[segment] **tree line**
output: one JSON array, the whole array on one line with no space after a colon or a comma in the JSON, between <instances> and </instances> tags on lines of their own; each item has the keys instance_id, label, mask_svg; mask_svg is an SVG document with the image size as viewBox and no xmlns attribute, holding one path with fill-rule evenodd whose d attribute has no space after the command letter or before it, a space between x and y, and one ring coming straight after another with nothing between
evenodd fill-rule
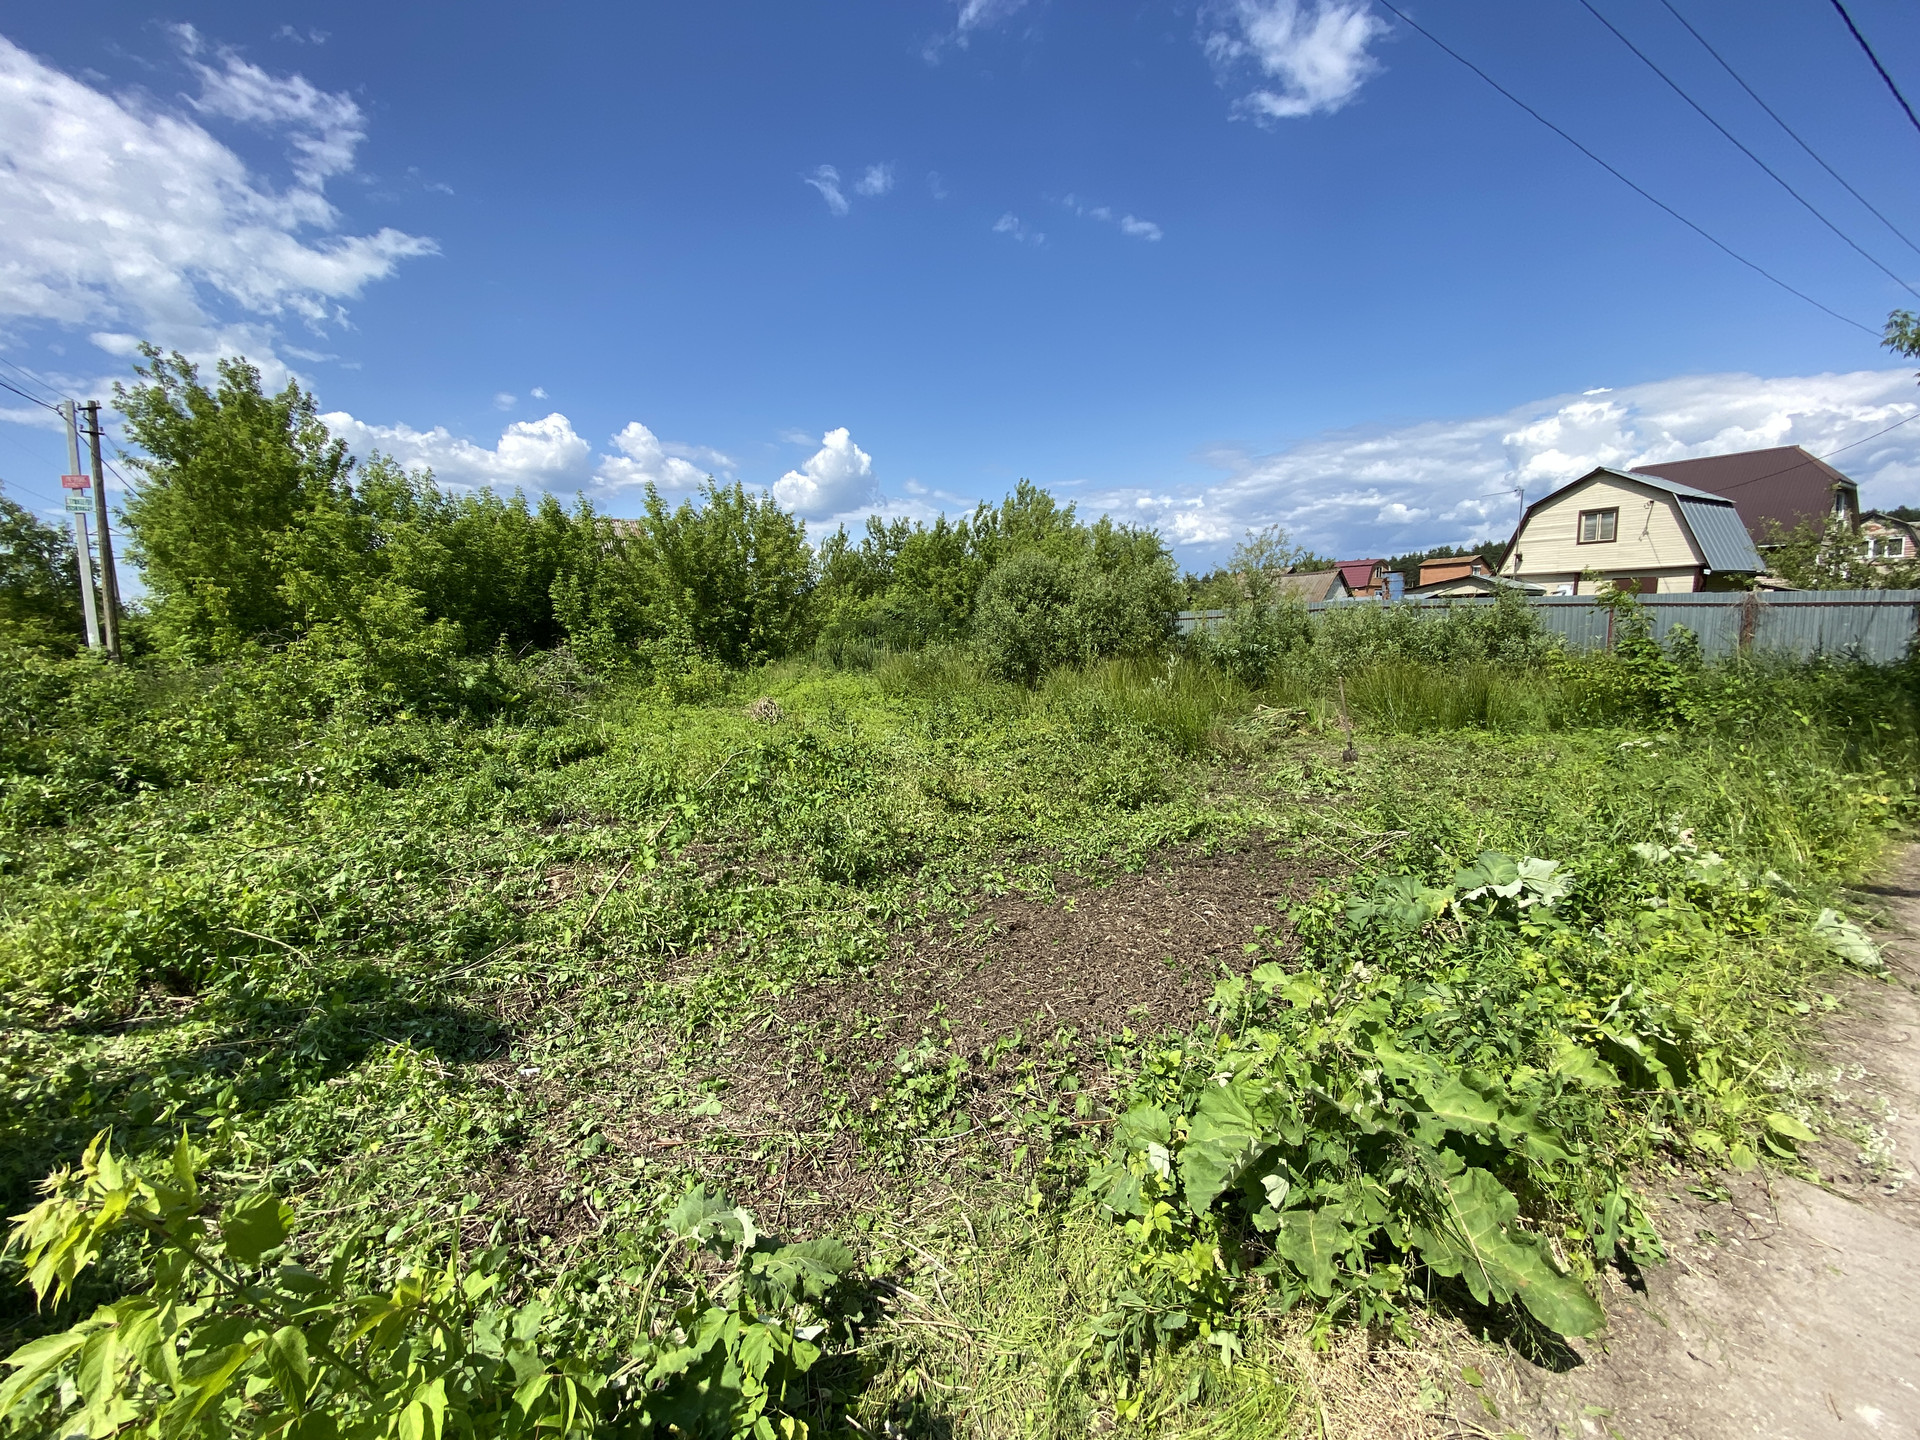
<instances>
[{"instance_id":1,"label":"tree line","mask_svg":"<svg viewBox=\"0 0 1920 1440\"><path fill-rule=\"evenodd\" d=\"M356 671L376 689L416 698L455 682L462 664L493 654L565 649L587 666L606 668L696 657L728 667L752 666L822 645L835 659L860 646L903 647L971 637L1000 674L1029 681L1058 663L1150 650L1170 641L1180 592L1169 549L1155 532L1102 519L1090 523L1026 480L1003 502L929 524L872 517L858 537L840 530L812 546L803 525L764 495L714 480L675 506L649 485L640 517L614 520L586 501L442 490L430 474L377 454L362 464L322 422L314 398L296 383L269 394L256 367L241 358L220 361L210 382L184 357L147 348L133 384L114 387L135 471L122 510L127 557L140 568L148 595L128 627L137 648L159 662L203 666L248 652L291 651ZM79 633L79 586L66 536L0 496L0 641L12 648L74 649Z\"/></svg>"}]
</instances>

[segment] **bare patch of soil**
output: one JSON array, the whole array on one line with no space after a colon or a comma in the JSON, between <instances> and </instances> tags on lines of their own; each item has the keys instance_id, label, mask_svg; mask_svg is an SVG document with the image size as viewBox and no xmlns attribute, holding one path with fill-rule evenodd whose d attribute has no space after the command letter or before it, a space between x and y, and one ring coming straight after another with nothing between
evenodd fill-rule
<instances>
[{"instance_id":1,"label":"bare patch of soil","mask_svg":"<svg viewBox=\"0 0 1920 1440\"><path fill-rule=\"evenodd\" d=\"M964 920L897 939L886 959L864 975L848 975L787 992L718 1043L710 1061L690 1076L711 1098L662 1113L628 1106L607 1115L601 1131L616 1152L694 1168L777 1228L830 1226L883 1195L915 1190L936 1201L963 1168L1007 1173L1019 1148L1065 1128L1099 1125L1115 1080L1106 1066L1109 1043L1186 1031L1201 1020L1222 968L1244 973L1253 961L1243 952L1262 928L1283 952L1291 943L1283 907L1333 870L1254 840L1217 853L1181 852L1159 858L1137 875L1063 878L1054 898L984 897ZM536 1228L559 1234L594 1222L561 1196L570 1183L561 1151L550 1167L530 1151L501 1187ZM684 1047L664 1034L655 1047L663 1065ZM633 1063L647 1064L643 1043Z\"/></svg>"},{"instance_id":2,"label":"bare patch of soil","mask_svg":"<svg viewBox=\"0 0 1920 1440\"><path fill-rule=\"evenodd\" d=\"M1897 872L1872 891L1886 911L1879 938L1892 972L1892 984L1861 979L1844 986L1841 1011L1822 1030L1822 1083L1841 1104L1820 1145L1802 1152L1821 1175L1822 1185L1763 1174L1707 1178L1691 1189L1679 1178L1649 1205L1673 1258L1632 1288L1615 1276L1605 1297L1610 1329L1604 1342L1573 1342L1581 1362L1562 1375L1521 1367L1499 1377L1497 1402L1507 1418L1538 1437L1583 1435L1714 1440L1724 1437L1920 1436L1920 971L1920 847L1908 847Z\"/></svg>"}]
</instances>

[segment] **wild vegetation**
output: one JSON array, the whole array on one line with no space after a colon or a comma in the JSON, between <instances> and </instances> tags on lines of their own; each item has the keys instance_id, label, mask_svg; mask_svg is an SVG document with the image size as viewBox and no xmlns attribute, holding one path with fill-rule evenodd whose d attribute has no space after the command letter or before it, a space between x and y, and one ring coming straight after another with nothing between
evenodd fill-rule
<instances>
[{"instance_id":1,"label":"wild vegetation","mask_svg":"<svg viewBox=\"0 0 1920 1440\"><path fill-rule=\"evenodd\" d=\"M1625 597L1613 652L1564 654L1512 603L1428 616L1364 606L1323 619L1262 599L1256 566L1226 627L1182 642L1170 624L1179 582L1156 536L1079 518L1032 486L961 520L808 542L778 509L731 486L618 527L588 510L440 493L387 463L350 467L297 391L269 397L239 364L207 390L183 363L156 355L123 403L147 458L127 519L152 588L128 665L110 666L32 627L44 594L9 577L0 715L0 1191L18 1220L0 1272L0 1435L331 1436L1284 1433L1319 1422L1311 1347L1414 1354L1444 1322L1542 1353L1599 1325L1595 1276L1661 1254L1636 1193L1665 1167L1790 1165L1826 1119L1800 1074L1806 1015L1834 1003L1835 973L1878 963L1841 892L1916 815L1920 671L1844 664L1702 663L1653 644Z\"/></svg>"}]
</instances>

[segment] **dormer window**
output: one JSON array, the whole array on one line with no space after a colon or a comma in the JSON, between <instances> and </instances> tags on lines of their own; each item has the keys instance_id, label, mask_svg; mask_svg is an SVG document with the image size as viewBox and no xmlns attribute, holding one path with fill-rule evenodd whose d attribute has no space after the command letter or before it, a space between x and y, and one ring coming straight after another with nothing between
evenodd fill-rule
<instances>
[{"instance_id":1,"label":"dormer window","mask_svg":"<svg viewBox=\"0 0 1920 1440\"><path fill-rule=\"evenodd\" d=\"M1579 543L1584 544L1615 542L1617 531L1618 508L1579 512Z\"/></svg>"}]
</instances>

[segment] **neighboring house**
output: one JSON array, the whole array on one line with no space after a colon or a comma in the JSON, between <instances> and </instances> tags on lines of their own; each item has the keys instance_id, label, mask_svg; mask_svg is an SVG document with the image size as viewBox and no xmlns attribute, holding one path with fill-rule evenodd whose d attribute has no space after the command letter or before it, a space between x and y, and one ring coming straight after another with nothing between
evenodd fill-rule
<instances>
[{"instance_id":1,"label":"neighboring house","mask_svg":"<svg viewBox=\"0 0 1920 1440\"><path fill-rule=\"evenodd\" d=\"M1388 585L1385 559L1364 559L1337 563L1336 567L1350 595L1355 598L1373 598L1385 596Z\"/></svg>"},{"instance_id":2,"label":"neighboring house","mask_svg":"<svg viewBox=\"0 0 1920 1440\"><path fill-rule=\"evenodd\" d=\"M1540 595L1547 592L1544 585L1483 573L1470 573L1421 584L1404 592L1407 598L1448 598L1493 595L1506 590L1516 590L1524 595Z\"/></svg>"},{"instance_id":3,"label":"neighboring house","mask_svg":"<svg viewBox=\"0 0 1920 1440\"><path fill-rule=\"evenodd\" d=\"M1865 558L1882 566L1897 563L1910 563L1920 558L1920 525L1880 511L1867 511L1859 517L1859 533Z\"/></svg>"},{"instance_id":4,"label":"neighboring house","mask_svg":"<svg viewBox=\"0 0 1920 1440\"><path fill-rule=\"evenodd\" d=\"M1636 466L1632 473L1654 476L1733 501L1755 545L1769 544L1776 529L1791 530L1806 522L1821 530L1833 518L1852 528L1859 520L1858 486L1849 477L1796 445L1703 458Z\"/></svg>"},{"instance_id":5,"label":"neighboring house","mask_svg":"<svg viewBox=\"0 0 1920 1440\"><path fill-rule=\"evenodd\" d=\"M1494 573L1482 556L1475 555L1431 560L1421 562L1415 589L1422 591L1439 583L1471 576L1490 576Z\"/></svg>"},{"instance_id":6,"label":"neighboring house","mask_svg":"<svg viewBox=\"0 0 1920 1440\"><path fill-rule=\"evenodd\" d=\"M1352 598L1353 592L1345 579L1345 571L1342 567L1325 571L1298 573L1290 572L1276 578L1273 589L1277 599L1295 599L1308 604L1326 601Z\"/></svg>"},{"instance_id":7,"label":"neighboring house","mask_svg":"<svg viewBox=\"0 0 1920 1440\"><path fill-rule=\"evenodd\" d=\"M1304 604L1314 604L1329 600L1342 600L1352 598L1338 569L1318 572L1297 573L1289 572L1269 577L1271 599L1278 601L1297 601ZM1198 630L1211 630L1225 623L1231 612L1218 608L1203 610L1183 610L1177 613L1176 622L1179 633L1186 636Z\"/></svg>"},{"instance_id":8,"label":"neighboring house","mask_svg":"<svg viewBox=\"0 0 1920 1440\"><path fill-rule=\"evenodd\" d=\"M1593 593L1597 583L1583 579L1595 571L1610 587L1648 593L1743 588L1765 567L1732 500L1651 474L1600 468L1526 508L1500 576L1542 586L1551 594Z\"/></svg>"}]
</instances>

